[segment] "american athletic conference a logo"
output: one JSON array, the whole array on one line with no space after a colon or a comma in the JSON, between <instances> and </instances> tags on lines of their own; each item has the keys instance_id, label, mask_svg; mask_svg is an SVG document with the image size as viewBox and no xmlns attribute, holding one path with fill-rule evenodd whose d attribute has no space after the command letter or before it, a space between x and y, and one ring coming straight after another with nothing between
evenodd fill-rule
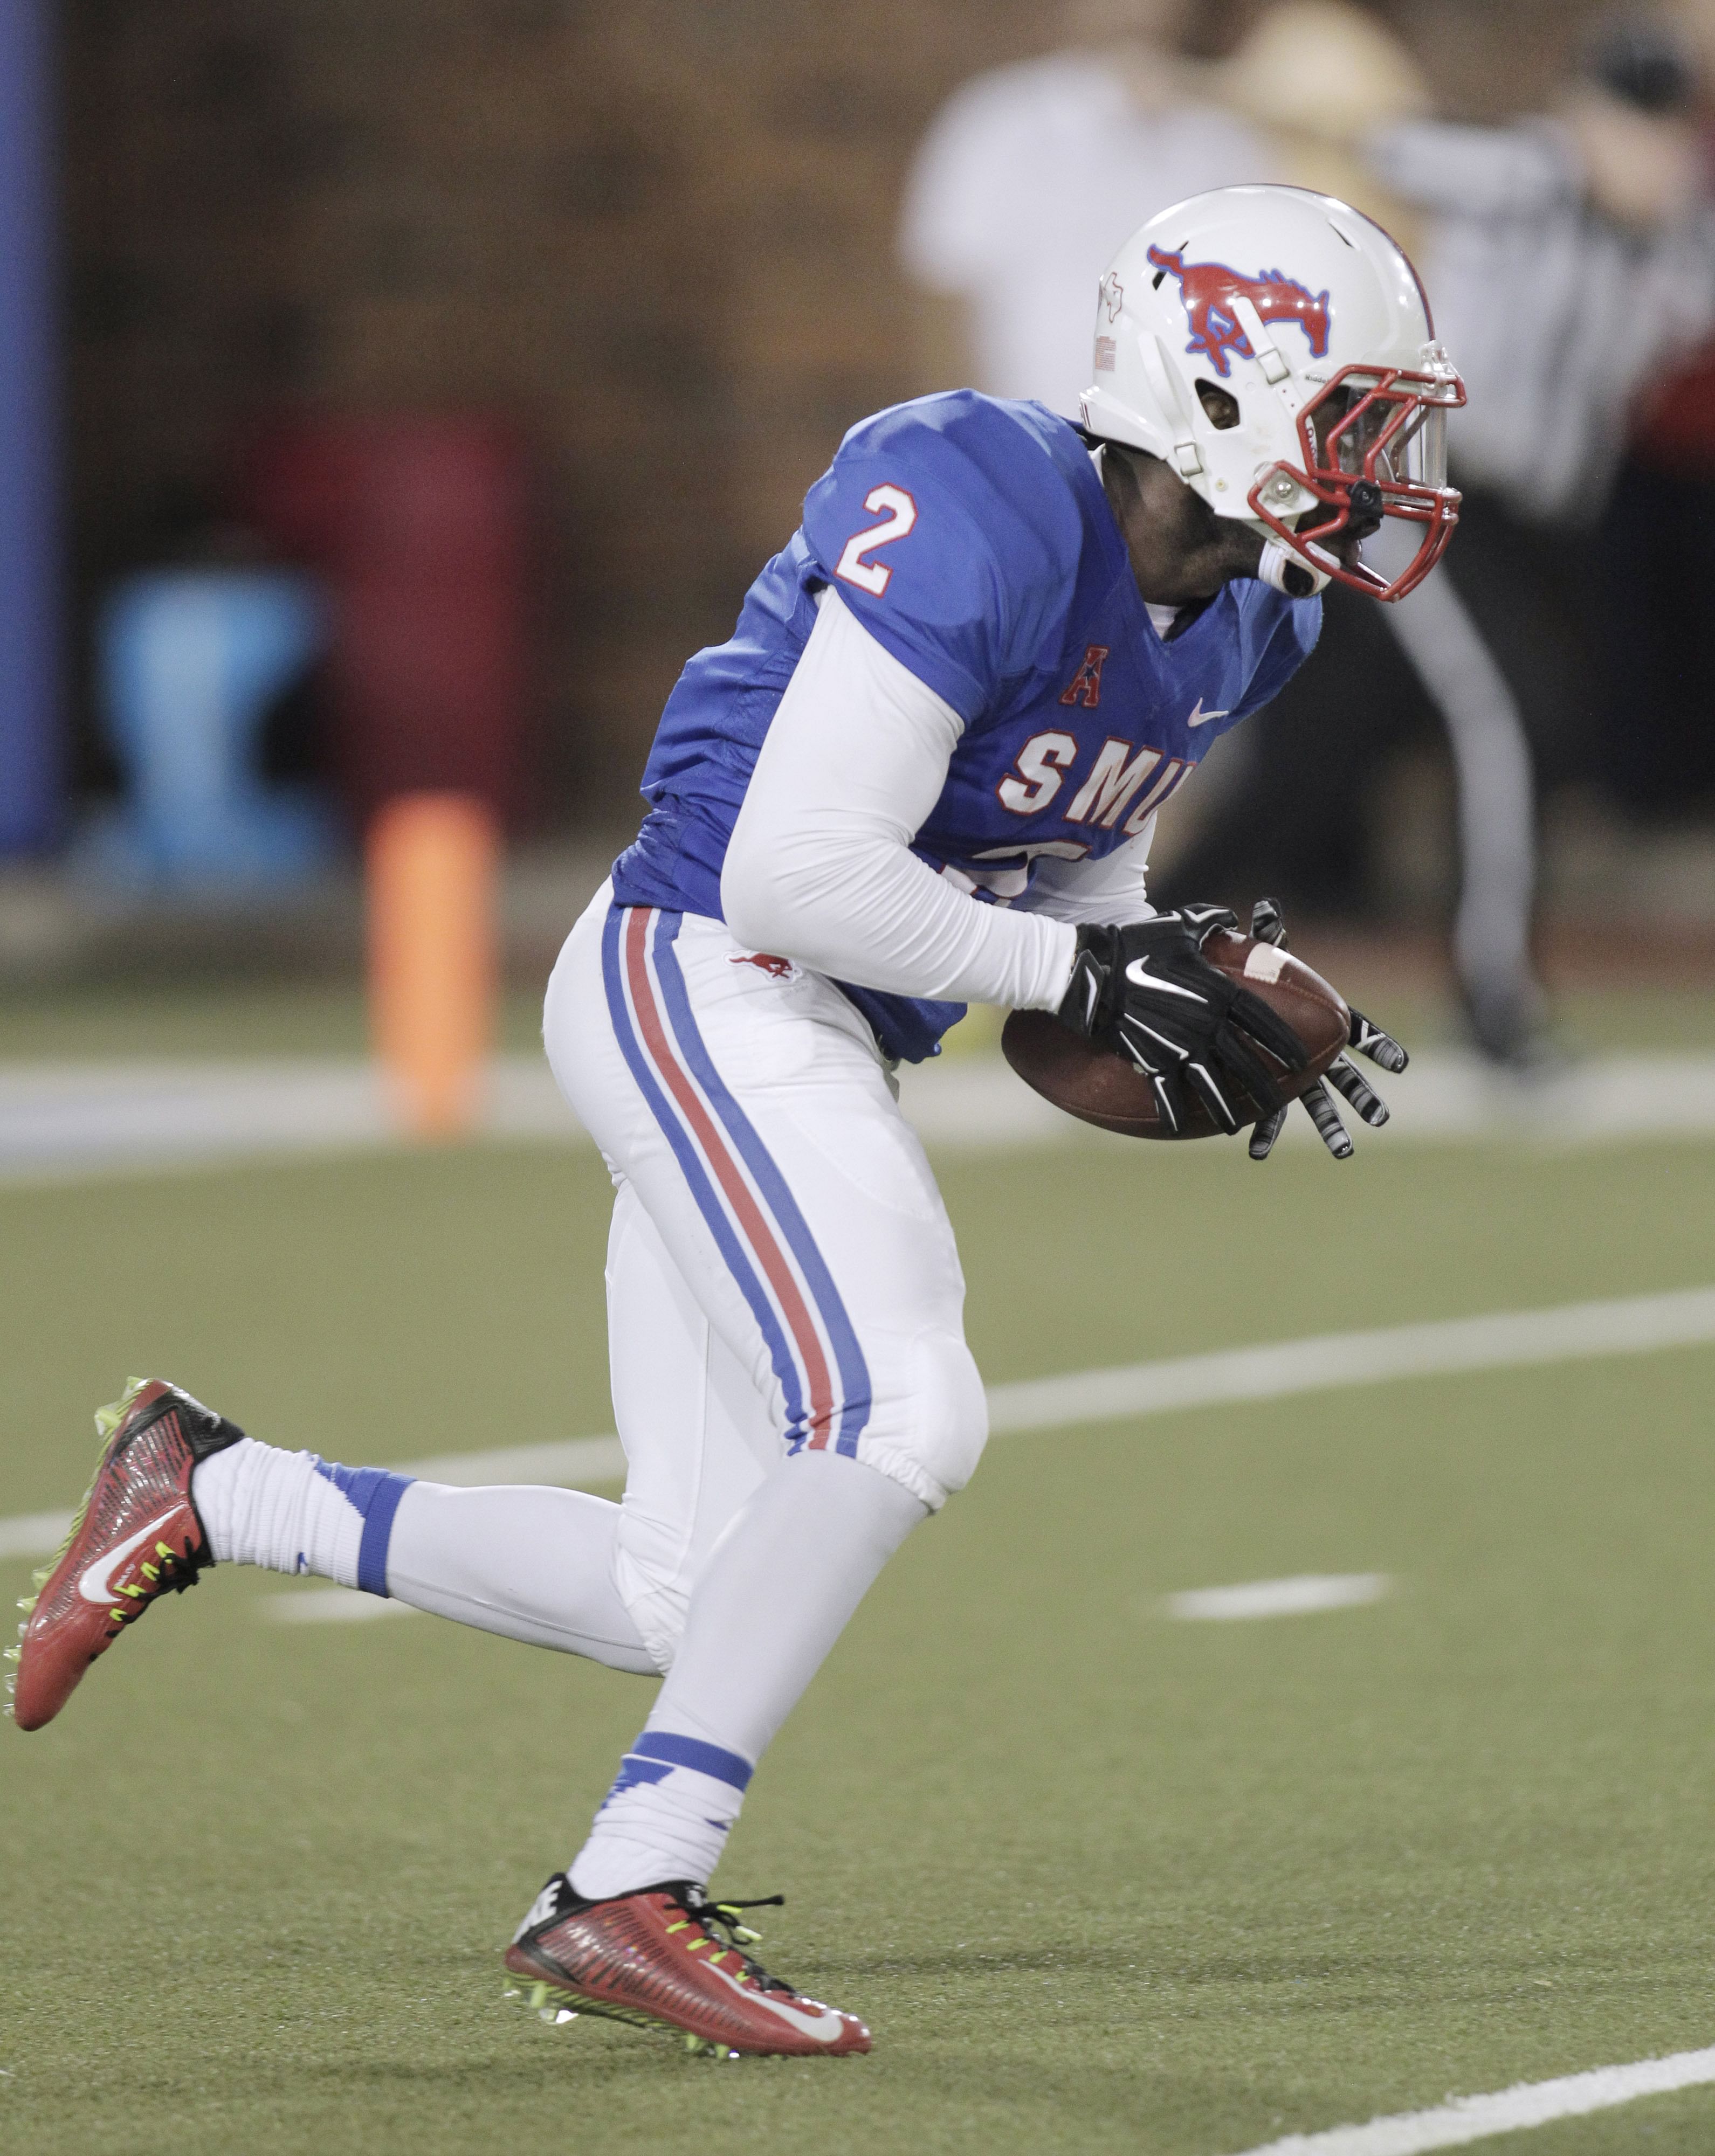
<instances>
[{"instance_id":1,"label":"american athletic conference a logo","mask_svg":"<svg viewBox=\"0 0 1715 2156\"><path fill-rule=\"evenodd\" d=\"M1295 321L1305 331L1313 357L1326 357L1329 343L1332 313L1329 290L1313 295L1307 287L1277 270L1265 270L1253 279L1219 263L1186 264L1182 251L1168 252L1151 245L1148 259L1162 275L1172 275L1178 283L1192 335L1186 350L1206 355L1215 372L1224 379L1230 374L1230 354L1249 359L1256 356L1233 306L1235 300L1249 300L1261 321Z\"/></svg>"}]
</instances>

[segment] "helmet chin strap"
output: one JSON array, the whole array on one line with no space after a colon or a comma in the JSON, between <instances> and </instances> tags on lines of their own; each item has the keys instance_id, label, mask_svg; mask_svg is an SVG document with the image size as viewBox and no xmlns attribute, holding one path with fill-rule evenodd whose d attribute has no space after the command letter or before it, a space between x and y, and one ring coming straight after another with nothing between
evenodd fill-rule
<instances>
[{"instance_id":1,"label":"helmet chin strap","mask_svg":"<svg viewBox=\"0 0 1715 2156\"><path fill-rule=\"evenodd\" d=\"M1302 556L1286 547L1278 538L1271 536L1266 540L1255 574L1260 581L1290 597L1302 599L1319 593L1332 582L1328 573L1312 568Z\"/></svg>"}]
</instances>

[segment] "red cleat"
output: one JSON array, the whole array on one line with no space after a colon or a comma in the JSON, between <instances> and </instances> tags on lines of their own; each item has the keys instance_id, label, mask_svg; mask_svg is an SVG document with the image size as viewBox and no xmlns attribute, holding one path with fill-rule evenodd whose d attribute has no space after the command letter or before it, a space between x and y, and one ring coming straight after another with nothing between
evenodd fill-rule
<instances>
[{"instance_id":1,"label":"red cleat","mask_svg":"<svg viewBox=\"0 0 1715 2156\"><path fill-rule=\"evenodd\" d=\"M133 1380L121 1401L96 1414L97 1432L106 1440L89 1490L56 1561L36 1576L37 1594L19 1604L30 1614L20 1630L22 1646L6 1650L7 1658L18 1662L11 1712L20 1728L39 1728L59 1712L90 1664L163 1592L182 1592L213 1560L191 1495L191 1473L200 1461L244 1436L243 1430L164 1381Z\"/></svg>"},{"instance_id":2,"label":"red cleat","mask_svg":"<svg viewBox=\"0 0 1715 2156\"><path fill-rule=\"evenodd\" d=\"M742 1904L714 1902L693 1882L669 1882L616 1898L590 1902L576 1894L564 1875L556 1875L546 1885L505 1956L506 1967L521 1983L507 1991L551 2022L589 2014L679 2035L688 2051L722 2057L733 2054L835 2056L870 2051L871 2035L862 2022L798 1993L789 1983L771 1976L739 1948L758 1936L737 1921ZM722 1939L711 1927L716 1923L732 1935Z\"/></svg>"}]
</instances>

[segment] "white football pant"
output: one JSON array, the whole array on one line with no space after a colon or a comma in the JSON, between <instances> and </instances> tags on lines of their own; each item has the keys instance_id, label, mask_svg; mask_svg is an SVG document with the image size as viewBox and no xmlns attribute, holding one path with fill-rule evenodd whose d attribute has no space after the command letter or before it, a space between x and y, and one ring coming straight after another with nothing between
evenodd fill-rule
<instances>
[{"instance_id":1,"label":"white football pant","mask_svg":"<svg viewBox=\"0 0 1715 2156\"><path fill-rule=\"evenodd\" d=\"M717 1536L766 1475L792 1453L826 1451L880 1471L933 1510L970 1477L987 1433L982 1385L963 1337L963 1281L950 1224L919 1142L902 1116L868 1024L827 979L738 945L722 924L696 916L613 907L604 890L569 937L547 993L544 1039L556 1080L606 1158L617 1188L607 1274L614 1405L629 1470L618 1532L615 1584L660 1667L671 1664L693 1583Z\"/></svg>"}]
</instances>

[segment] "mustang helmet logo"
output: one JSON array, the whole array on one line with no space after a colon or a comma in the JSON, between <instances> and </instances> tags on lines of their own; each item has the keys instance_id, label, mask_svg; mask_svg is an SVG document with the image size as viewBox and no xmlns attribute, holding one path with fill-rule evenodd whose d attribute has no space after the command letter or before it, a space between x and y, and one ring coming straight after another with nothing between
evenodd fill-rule
<instances>
[{"instance_id":1,"label":"mustang helmet logo","mask_svg":"<svg viewBox=\"0 0 1715 2156\"><path fill-rule=\"evenodd\" d=\"M1187 351L1206 354L1215 372L1225 379L1230 374L1230 355L1254 359L1252 346L1233 309L1234 300L1249 300L1262 321L1297 321L1305 332L1313 357L1322 358L1327 353L1331 325L1330 294L1326 289L1317 295L1279 270L1266 270L1252 279L1215 262L1187 265L1182 252L1167 252L1151 245L1148 258L1163 275L1172 275L1178 281L1192 333Z\"/></svg>"}]
</instances>

